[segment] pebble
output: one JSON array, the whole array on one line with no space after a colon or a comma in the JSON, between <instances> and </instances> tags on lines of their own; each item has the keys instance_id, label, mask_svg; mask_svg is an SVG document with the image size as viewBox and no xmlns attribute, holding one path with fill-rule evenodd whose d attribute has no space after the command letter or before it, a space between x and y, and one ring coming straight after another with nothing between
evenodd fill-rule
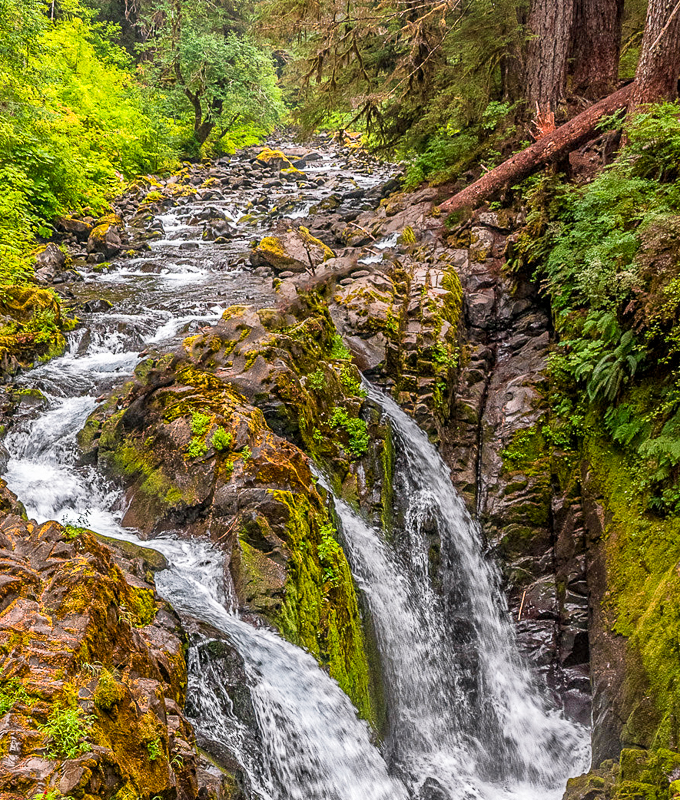
<instances>
[{"instance_id":1,"label":"pebble","mask_svg":"<svg viewBox=\"0 0 680 800\"><path fill-rule=\"evenodd\" d=\"M279 273L278 277L281 279L286 279L294 277L295 273L291 271L286 271Z\"/></svg>"},{"instance_id":2,"label":"pebble","mask_svg":"<svg viewBox=\"0 0 680 800\"><path fill-rule=\"evenodd\" d=\"M371 272L367 270L359 270L352 273L351 272L351 277L354 279L361 278L369 276Z\"/></svg>"}]
</instances>

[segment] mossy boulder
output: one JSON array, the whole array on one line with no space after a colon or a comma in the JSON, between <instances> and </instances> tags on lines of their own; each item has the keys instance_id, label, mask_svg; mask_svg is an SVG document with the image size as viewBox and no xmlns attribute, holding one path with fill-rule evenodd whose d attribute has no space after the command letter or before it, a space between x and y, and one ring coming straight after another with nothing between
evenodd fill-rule
<instances>
[{"instance_id":1,"label":"mossy boulder","mask_svg":"<svg viewBox=\"0 0 680 800\"><path fill-rule=\"evenodd\" d=\"M283 169L295 169L292 163L282 151L277 149L272 149L268 147L264 147L258 154L256 158L257 162L280 170Z\"/></svg>"},{"instance_id":2,"label":"mossy boulder","mask_svg":"<svg viewBox=\"0 0 680 800\"><path fill-rule=\"evenodd\" d=\"M0 373L11 374L19 369L32 366L36 360L46 360L62 353L66 344L64 332L72 327L73 323L64 317L58 297L50 290L27 284L0 287Z\"/></svg>"},{"instance_id":3,"label":"mossy boulder","mask_svg":"<svg viewBox=\"0 0 680 800\"><path fill-rule=\"evenodd\" d=\"M97 225L92 230L89 235L87 243L87 250L91 253L101 253L107 258L115 256L123 249L123 245L121 236L122 232L122 220L116 215L108 215L98 221Z\"/></svg>"},{"instance_id":4,"label":"mossy boulder","mask_svg":"<svg viewBox=\"0 0 680 800\"><path fill-rule=\"evenodd\" d=\"M336 488L355 500L367 499L375 512L380 514L387 459L383 458L385 427L362 395L359 375L338 337L324 305L312 299L288 310L235 306L227 309L217 326L187 340L174 355L149 358L137 367L135 378L91 417L79 440L93 460L128 487L128 510L124 521L151 535L170 528L195 536L208 536L227 553L228 568L242 607L267 619L292 641L306 647L335 677L365 718L376 721L373 671L369 667L356 591L323 492L318 491L305 450L326 465Z\"/></svg>"},{"instance_id":5,"label":"mossy boulder","mask_svg":"<svg viewBox=\"0 0 680 800\"><path fill-rule=\"evenodd\" d=\"M316 267L335 256L332 250L320 240L311 235L305 227L301 226L296 229L289 229L276 236L268 236L263 238L251 254L251 263L256 266L270 266L279 271L303 272L307 270L313 271Z\"/></svg>"},{"instance_id":6,"label":"mossy boulder","mask_svg":"<svg viewBox=\"0 0 680 800\"><path fill-rule=\"evenodd\" d=\"M107 799L117 795L141 798L180 796L195 797L199 789L196 772L197 756L192 730L181 711L185 699L186 679L183 640L178 618L155 594L153 585L136 574L136 560L101 544L90 531L50 522L40 525L22 519L20 507L2 483L3 513L0 523L0 543L3 553L3 579L0 585L0 706L4 712L0 726L0 796L9 797L65 796ZM156 758L150 759L150 741Z\"/></svg>"}]
</instances>

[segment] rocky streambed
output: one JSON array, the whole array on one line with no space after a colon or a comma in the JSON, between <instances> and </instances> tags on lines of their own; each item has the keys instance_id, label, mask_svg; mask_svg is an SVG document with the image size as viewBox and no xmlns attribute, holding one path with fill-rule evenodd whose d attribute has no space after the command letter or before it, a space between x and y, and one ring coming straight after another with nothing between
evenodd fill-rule
<instances>
[{"instance_id":1,"label":"rocky streambed","mask_svg":"<svg viewBox=\"0 0 680 800\"><path fill-rule=\"evenodd\" d=\"M593 609L599 604L597 502L542 431L549 416L546 366L551 340L549 316L530 282L505 267L518 219L511 214L482 213L452 234L442 234L435 207L446 188L402 194L395 171L352 145L319 138L306 148L281 141L135 187L106 219L60 221L70 258L48 246L38 269L39 280L56 288L79 317L64 355L18 377L4 392L6 514L1 531L7 578L0 587L3 693L0 697L0 798L73 797L139 800L182 798L516 798L561 797L567 777L587 769L592 665L609 656L614 641ZM599 670L592 679L598 723L594 744L597 759L618 753L620 730L616 671Z\"/></svg>"}]
</instances>

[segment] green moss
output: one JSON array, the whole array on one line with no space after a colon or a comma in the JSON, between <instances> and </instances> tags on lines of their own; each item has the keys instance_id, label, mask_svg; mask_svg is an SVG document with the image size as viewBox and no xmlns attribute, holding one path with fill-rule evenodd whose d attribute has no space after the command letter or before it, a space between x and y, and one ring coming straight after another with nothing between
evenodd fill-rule
<instances>
[{"instance_id":1,"label":"green moss","mask_svg":"<svg viewBox=\"0 0 680 800\"><path fill-rule=\"evenodd\" d=\"M381 521L383 530L390 531L392 526L393 500L394 456L394 451L391 426L387 424L385 432L381 454L381 460L383 473L382 477L381 496Z\"/></svg>"},{"instance_id":2,"label":"green moss","mask_svg":"<svg viewBox=\"0 0 680 800\"><path fill-rule=\"evenodd\" d=\"M96 707L104 711L110 711L121 702L125 695L124 689L109 670L103 668L100 673L98 683L94 695L94 700Z\"/></svg>"},{"instance_id":3,"label":"green moss","mask_svg":"<svg viewBox=\"0 0 680 800\"><path fill-rule=\"evenodd\" d=\"M286 530L291 559L288 568L285 599L276 621L283 635L294 643L307 649L323 664L327 665L330 674L353 701L361 716L375 725L376 715L372 689L372 683L356 593L349 566L342 550L336 541L334 528L325 510L312 503L309 498L284 491L274 491L273 496L287 507L289 514Z\"/></svg>"},{"instance_id":4,"label":"green moss","mask_svg":"<svg viewBox=\"0 0 680 800\"><path fill-rule=\"evenodd\" d=\"M135 618L135 623L137 627L143 627L151 624L156 617L157 609L153 591L149 589L131 587L130 610Z\"/></svg>"},{"instance_id":5,"label":"green moss","mask_svg":"<svg viewBox=\"0 0 680 800\"><path fill-rule=\"evenodd\" d=\"M398 238L398 244L410 245L415 244L416 240L415 233L411 226L406 226L402 231Z\"/></svg>"},{"instance_id":6,"label":"green moss","mask_svg":"<svg viewBox=\"0 0 680 800\"><path fill-rule=\"evenodd\" d=\"M115 446L110 456L111 467L116 474L140 480L139 490L149 498L169 508L179 507L183 502L191 502L191 498L186 496L166 477L161 468L153 466L153 457L151 449L128 439Z\"/></svg>"},{"instance_id":7,"label":"green moss","mask_svg":"<svg viewBox=\"0 0 680 800\"><path fill-rule=\"evenodd\" d=\"M630 741L643 746L680 746L680 577L677 566L680 561L680 518L657 518L647 513L635 483L635 475L621 454L596 436L590 436L584 446L584 453L607 511L606 545L607 583L606 605L614 620L614 631L628 638L627 683L630 696L637 698L626 724L626 732Z\"/></svg>"}]
</instances>

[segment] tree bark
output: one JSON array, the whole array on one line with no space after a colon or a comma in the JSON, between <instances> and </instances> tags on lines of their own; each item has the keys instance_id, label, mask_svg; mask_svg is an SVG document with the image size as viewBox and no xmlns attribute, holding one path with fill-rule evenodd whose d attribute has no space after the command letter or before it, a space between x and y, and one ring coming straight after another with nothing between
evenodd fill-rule
<instances>
[{"instance_id":1,"label":"tree bark","mask_svg":"<svg viewBox=\"0 0 680 800\"><path fill-rule=\"evenodd\" d=\"M568 60L574 14L574 0L533 0L529 17L529 28L532 35L527 47L525 71L525 93L531 112L537 108L541 113L554 112L565 97Z\"/></svg>"},{"instance_id":2,"label":"tree bark","mask_svg":"<svg viewBox=\"0 0 680 800\"><path fill-rule=\"evenodd\" d=\"M598 99L614 91L617 83L621 45L622 23L624 0L576 0L572 48L573 72L573 81L572 88L575 93L593 99Z\"/></svg>"},{"instance_id":3,"label":"tree bark","mask_svg":"<svg viewBox=\"0 0 680 800\"><path fill-rule=\"evenodd\" d=\"M528 148L515 155L445 202L440 207L441 211L448 213L476 207L505 188L524 179L542 165L558 162L568 154L593 137L598 122L605 116L627 106L634 84L629 84L608 97L591 106L564 125L558 128L552 133L541 138Z\"/></svg>"},{"instance_id":4,"label":"tree bark","mask_svg":"<svg viewBox=\"0 0 680 800\"><path fill-rule=\"evenodd\" d=\"M674 100L677 96L677 84L680 73L680 0L649 0L645 29L640 56L636 73L635 87L628 113L633 113L637 107L643 104L664 100Z\"/></svg>"}]
</instances>

